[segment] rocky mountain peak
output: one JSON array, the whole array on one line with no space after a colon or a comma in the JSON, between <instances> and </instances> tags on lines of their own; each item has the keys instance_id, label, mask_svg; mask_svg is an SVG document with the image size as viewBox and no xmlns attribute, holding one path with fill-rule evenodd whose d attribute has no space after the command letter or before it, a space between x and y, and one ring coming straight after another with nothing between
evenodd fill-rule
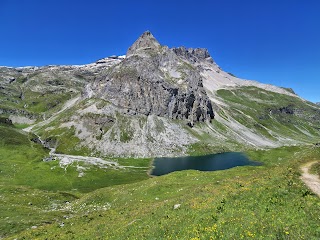
<instances>
[{"instance_id":1,"label":"rocky mountain peak","mask_svg":"<svg viewBox=\"0 0 320 240\"><path fill-rule=\"evenodd\" d=\"M172 49L177 55L186 59L189 61L194 63L198 61L202 61L207 60L211 62L213 62L213 61L207 49L205 48L186 48L182 46L183 47L174 48Z\"/></svg>"},{"instance_id":2,"label":"rocky mountain peak","mask_svg":"<svg viewBox=\"0 0 320 240\"><path fill-rule=\"evenodd\" d=\"M206 49L190 49L180 48L175 52L167 47L161 48L160 44L148 30L140 36L128 50L126 60L116 65L112 68L104 75L100 75L96 80L93 91L101 98L109 101L115 106L119 107L124 114L129 115L139 115L165 117L171 119L185 120L191 127L194 123L201 122L209 122L214 118L214 114L211 102L203 86L203 80L199 71L188 58L193 59L197 62L210 56Z\"/></svg>"},{"instance_id":3,"label":"rocky mountain peak","mask_svg":"<svg viewBox=\"0 0 320 240\"><path fill-rule=\"evenodd\" d=\"M128 50L126 55L129 56L137 53L142 50L149 49L157 49L161 46L160 44L152 34L150 31L146 31L138 38Z\"/></svg>"}]
</instances>

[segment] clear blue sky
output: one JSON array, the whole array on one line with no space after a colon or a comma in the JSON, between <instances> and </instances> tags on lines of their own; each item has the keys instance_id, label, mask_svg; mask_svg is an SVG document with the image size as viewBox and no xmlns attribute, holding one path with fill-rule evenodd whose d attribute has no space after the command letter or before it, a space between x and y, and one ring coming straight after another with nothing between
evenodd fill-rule
<instances>
[{"instance_id":1,"label":"clear blue sky","mask_svg":"<svg viewBox=\"0 0 320 240\"><path fill-rule=\"evenodd\" d=\"M320 0L198 0L194 1L182 0L163 0L159 1L145 0L119 0L115 1L99 0L0 0L0 65L13 66L60 64L78 64L89 63L101 58L111 55L124 55L129 46L146 30L150 30L161 43L170 46L203 47L207 48L216 62L225 70L243 78L256 80L280 86L291 87L301 96L311 101L320 101Z\"/></svg>"}]
</instances>

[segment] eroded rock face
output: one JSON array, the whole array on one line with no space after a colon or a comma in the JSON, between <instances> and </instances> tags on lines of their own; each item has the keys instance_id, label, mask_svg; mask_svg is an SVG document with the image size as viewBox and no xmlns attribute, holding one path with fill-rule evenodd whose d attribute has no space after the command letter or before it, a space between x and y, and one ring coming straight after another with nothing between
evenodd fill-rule
<instances>
[{"instance_id":1,"label":"eroded rock face","mask_svg":"<svg viewBox=\"0 0 320 240\"><path fill-rule=\"evenodd\" d=\"M197 68L192 65L192 59L203 58L210 58L208 51L201 49L190 50L180 49L171 49L160 45L150 32L146 32L130 47L127 53L127 57L119 64L115 66L105 75L98 77L95 83L95 90L100 97L111 102L118 107L123 109L123 113L132 114L155 115L169 118L187 120L192 126L195 122L204 121L209 121L215 117L212 109L212 105L203 88L202 78ZM180 57L187 54L190 60Z\"/></svg>"}]
</instances>

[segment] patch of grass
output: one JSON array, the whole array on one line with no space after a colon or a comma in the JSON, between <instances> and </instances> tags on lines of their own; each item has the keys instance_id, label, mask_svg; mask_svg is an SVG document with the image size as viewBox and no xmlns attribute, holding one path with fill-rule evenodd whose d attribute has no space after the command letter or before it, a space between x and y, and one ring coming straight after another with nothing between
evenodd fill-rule
<instances>
[{"instance_id":1,"label":"patch of grass","mask_svg":"<svg viewBox=\"0 0 320 240\"><path fill-rule=\"evenodd\" d=\"M109 105L110 103L111 102L101 99L99 99L96 104L96 107L99 109L101 109Z\"/></svg>"},{"instance_id":2,"label":"patch of grass","mask_svg":"<svg viewBox=\"0 0 320 240\"><path fill-rule=\"evenodd\" d=\"M149 168L152 160L151 158L114 158L111 160L116 161L121 165L124 166L132 166L136 167Z\"/></svg>"},{"instance_id":3,"label":"patch of grass","mask_svg":"<svg viewBox=\"0 0 320 240\"><path fill-rule=\"evenodd\" d=\"M12 127L8 126L0 125L0 135L1 137L0 142L0 146L9 146L14 148L15 147L19 147L20 145L24 146L28 146L29 144L29 142L28 135L15 129Z\"/></svg>"},{"instance_id":4,"label":"patch of grass","mask_svg":"<svg viewBox=\"0 0 320 240\"><path fill-rule=\"evenodd\" d=\"M20 123L16 123L14 124L15 128L19 129L23 129L28 127L31 125L29 124L22 123L18 124Z\"/></svg>"},{"instance_id":5,"label":"patch of grass","mask_svg":"<svg viewBox=\"0 0 320 240\"><path fill-rule=\"evenodd\" d=\"M73 96L69 93L55 93L55 92L43 94L39 93L31 92L27 92L26 95L27 99L25 104L29 105L28 106L27 109L32 112L38 113L42 113L46 112L46 114L59 110L60 107L68 100Z\"/></svg>"},{"instance_id":6,"label":"patch of grass","mask_svg":"<svg viewBox=\"0 0 320 240\"><path fill-rule=\"evenodd\" d=\"M56 149L57 154L58 153L63 153L67 154L76 155L90 156L92 150L80 145L80 140L79 138L75 136L75 128L73 127L69 129L63 128L59 129L59 131L63 133L59 136L58 145Z\"/></svg>"},{"instance_id":7,"label":"patch of grass","mask_svg":"<svg viewBox=\"0 0 320 240\"><path fill-rule=\"evenodd\" d=\"M210 154L214 153L218 153L230 151L231 150L227 147L220 146L202 142L198 142L190 145L189 144L188 153L192 156L198 156Z\"/></svg>"},{"instance_id":8,"label":"patch of grass","mask_svg":"<svg viewBox=\"0 0 320 240\"><path fill-rule=\"evenodd\" d=\"M79 138L75 136L75 129L76 128L73 127L69 128L56 128L52 130L48 131L40 131L40 136L41 134L42 139L48 139L46 138L56 139L56 153L60 153L74 155L90 156L92 152L92 149L90 149L80 144L81 142Z\"/></svg>"},{"instance_id":9,"label":"patch of grass","mask_svg":"<svg viewBox=\"0 0 320 240\"><path fill-rule=\"evenodd\" d=\"M118 139L122 142L128 142L133 139L134 133L134 129L131 127L130 122L131 124L131 119L122 115L118 113L117 112L116 116L118 128L120 129L120 139Z\"/></svg>"},{"instance_id":10,"label":"patch of grass","mask_svg":"<svg viewBox=\"0 0 320 240\"><path fill-rule=\"evenodd\" d=\"M320 162L318 162L314 164L311 166L310 172L313 174L317 174L320 178Z\"/></svg>"},{"instance_id":11,"label":"patch of grass","mask_svg":"<svg viewBox=\"0 0 320 240\"><path fill-rule=\"evenodd\" d=\"M70 212L67 208L67 202L72 202L76 199L69 196L60 195L60 192L51 192L34 189L26 186L9 185L1 183L0 188L1 203L0 208L1 215L0 218L0 237L3 238L31 228L33 226L38 227L50 224L59 224L64 221L64 216L69 216Z\"/></svg>"},{"instance_id":12,"label":"patch of grass","mask_svg":"<svg viewBox=\"0 0 320 240\"><path fill-rule=\"evenodd\" d=\"M120 136L120 141L123 142L128 142L132 139L133 135L132 132L128 131L121 131Z\"/></svg>"}]
</instances>

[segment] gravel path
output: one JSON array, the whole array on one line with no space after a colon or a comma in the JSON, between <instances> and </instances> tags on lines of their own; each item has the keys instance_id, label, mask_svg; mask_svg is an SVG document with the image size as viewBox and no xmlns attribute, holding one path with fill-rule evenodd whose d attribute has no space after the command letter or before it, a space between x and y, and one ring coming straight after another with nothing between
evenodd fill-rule
<instances>
[{"instance_id":1,"label":"gravel path","mask_svg":"<svg viewBox=\"0 0 320 240\"><path fill-rule=\"evenodd\" d=\"M314 193L320 197L320 180L318 176L314 174L309 173L309 171L312 165L316 163L318 161L314 161L306 164L301 167L302 173L301 177L300 178Z\"/></svg>"}]
</instances>

